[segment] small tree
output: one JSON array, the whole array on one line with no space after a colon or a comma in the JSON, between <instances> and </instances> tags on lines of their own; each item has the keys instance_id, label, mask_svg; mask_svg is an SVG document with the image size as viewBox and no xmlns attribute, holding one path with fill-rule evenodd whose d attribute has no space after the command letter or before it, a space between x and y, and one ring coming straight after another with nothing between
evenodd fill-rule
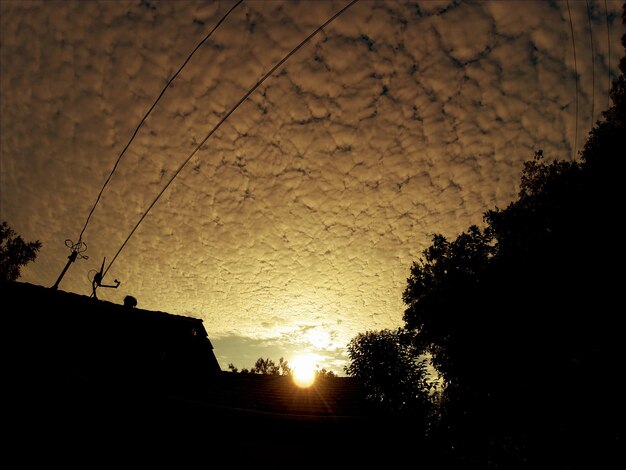
<instances>
[{"instance_id":1,"label":"small tree","mask_svg":"<svg viewBox=\"0 0 626 470\"><path fill-rule=\"evenodd\" d=\"M337 375L332 370L328 370L324 368L319 369L318 365L317 368L315 372L316 379L332 379L337 377Z\"/></svg>"},{"instance_id":2,"label":"small tree","mask_svg":"<svg viewBox=\"0 0 626 470\"><path fill-rule=\"evenodd\" d=\"M20 271L23 266L30 262L35 260L37 253L42 246L40 241L26 242L4 221L0 225L0 281L4 282L17 280L21 275Z\"/></svg>"},{"instance_id":3,"label":"small tree","mask_svg":"<svg viewBox=\"0 0 626 470\"><path fill-rule=\"evenodd\" d=\"M361 379L366 388L369 399L388 411L416 411L425 412L430 398L430 393L432 386L428 379L427 366L427 360L421 357L415 345L413 333L403 329L398 329L393 331L385 329L381 331L369 331L358 335L350 341L347 348L350 361L349 365L345 368L347 374Z\"/></svg>"}]
</instances>

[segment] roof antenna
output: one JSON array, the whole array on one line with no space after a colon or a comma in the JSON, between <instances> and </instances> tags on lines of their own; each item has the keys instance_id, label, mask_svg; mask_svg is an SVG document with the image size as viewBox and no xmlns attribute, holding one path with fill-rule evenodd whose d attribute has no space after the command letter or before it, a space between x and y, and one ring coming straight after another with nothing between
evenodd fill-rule
<instances>
[{"instance_id":1,"label":"roof antenna","mask_svg":"<svg viewBox=\"0 0 626 470\"><path fill-rule=\"evenodd\" d=\"M60 283L70 266L77 258L82 259L89 260L88 256L82 254L87 250L87 245L80 240L75 244L69 239L65 239L65 245L72 250L72 251L65 266L60 275L55 283L52 287L52 289L57 289Z\"/></svg>"},{"instance_id":2,"label":"roof antenna","mask_svg":"<svg viewBox=\"0 0 626 470\"><path fill-rule=\"evenodd\" d=\"M92 283L92 293L91 297L97 299L96 291L98 287L109 288L118 288L121 282L116 279L114 281L116 285L108 285L102 284L102 280L104 275L104 268L106 257L103 260L100 271L95 274Z\"/></svg>"}]
</instances>

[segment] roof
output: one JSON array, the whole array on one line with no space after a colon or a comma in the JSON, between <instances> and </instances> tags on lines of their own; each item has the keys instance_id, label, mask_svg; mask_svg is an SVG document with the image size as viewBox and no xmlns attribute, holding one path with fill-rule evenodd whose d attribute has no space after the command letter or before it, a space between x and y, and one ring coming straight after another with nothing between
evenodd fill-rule
<instances>
[{"instance_id":1,"label":"roof","mask_svg":"<svg viewBox=\"0 0 626 470\"><path fill-rule=\"evenodd\" d=\"M47 446L55 452L21 454L43 458L48 466L56 457L64 464L73 459L82 466L84 455L106 457L150 459L162 464L161 456L176 457L178 469L184 459L216 464L225 455L233 468L351 468L393 464L394 453L388 454L389 446L398 446L407 435L396 422L373 412L366 400L363 386L351 376L319 380L310 388L298 388L289 377L236 373L220 371L201 319L125 307L78 295L23 283L0 284L0 291L9 325L4 334L11 337L9 363L12 368L5 376L5 390L17 398L8 400L17 419L6 424L28 449L41 449Z\"/></svg>"},{"instance_id":2,"label":"roof","mask_svg":"<svg viewBox=\"0 0 626 470\"><path fill-rule=\"evenodd\" d=\"M25 283L12 282L0 284L0 290L11 330L20 337L20 342L13 348L23 373L57 382L59 375L73 382L79 380L122 384L126 387L157 388L195 387L209 376L221 371L201 319L127 307L84 296Z\"/></svg>"},{"instance_id":3,"label":"roof","mask_svg":"<svg viewBox=\"0 0 626 470\"><path fill-rule=\"evenodd\" d=\"M206 392L202 397L202 401L214 407L216 412L244 415L261 415L275 419L304 420L343 420L368 416L372 411L365 399L365 392L360 382L350 377L339 377L318 379L314 384L306 388L298 387L289 376L223 372L211 382Z\"/></svg>"},{"instance_id":4,"label":"roof","mask_svg":"<svg viewBox=\"0 0 626 470\"><path fill-rule=\"evenodd\" d=\"M5 299L16 303L12 304L12 309L22 311L27 310L26 315L39 319L41 312L53 309L59 309L54 312L54 316L60 321L67 318L81 322L93 321L96 315L106 315L108 320L119 321L132 321L136 319L143 323L182 324L194 325L202 329L206 335L201 319L158 311L153 311L137 308L132 308L106 301L86 296L22 282L2 282L0 286L0 291Z\"/></svg>"}]
</instances>

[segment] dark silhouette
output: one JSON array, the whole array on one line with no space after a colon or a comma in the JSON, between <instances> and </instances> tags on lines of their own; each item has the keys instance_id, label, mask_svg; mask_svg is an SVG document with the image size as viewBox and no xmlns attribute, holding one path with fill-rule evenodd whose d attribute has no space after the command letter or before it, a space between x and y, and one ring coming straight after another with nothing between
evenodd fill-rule
<instances>
[{"instance_id":1,"label":"dark silhouette","mask_svg":"<svg viewBox=\"0 0 626 470\"><path fill-rule=\"evenodd\" d=\"M102 283L104 275L104 267L106 258L104 258L101 267L100 271L95 273L92 282L92 293L91 298L97 299L96 291L98 287L107 288L113 288L115 289L119 287L120 283L116 278L114 281L115 285L107 285Z\"/></svg>"},{"instance_id":2,"label":"dark silhouette","mask_svg":"<svg viewBox=\"0 0 626 470\"><path fill-rule=\"evenodd\" d=\"M418 413L427 414L430 401L434 398L431 392L434 384L428 379L427 366L427 359L418 357L420 352L415 348L414 333L404 329L399 329L394 331L386 330L376 332L370 331L363 333L352 339L348 345L347 350L350 363L345 369L347 374L360 379L366 389L368 399L379 406L383 410L391 412Z\"/></svg>"},{"instance_id":3,"label":"dark silhouette","mask_svg":"<svg viewBox=\"0 0 626 470\"><path fill-rule=\"evenodd\" d=\"M133 308L137 306L137 301L135 297L128 295L129 296L125 296L123 300L124 304L124 306L129 308Z\"/></svg>"},{"instance_id":4,"label":"dark silhouette","mask_svg":"<svg viewBox=\"0 0 626 470\"><path fill-rule=\"evenodd\" d=\"M0 223L0 281L16 281L21 275L21 268L30 262L35 260L38 252L42 245L40 241L26 242L9 226L7 222L4 221Z\"/></svg>"},{"instance_id":5,"label":"dark silhouette","mask_svg":"<svg viewBox=\"0 0 626 470\"><path fill-rule=\"evenodd\" d=\"M300 388L288 375L236 374L221 371L201 319L142 310L30 284L11 282L0 284L0 290L7 333L4 344L9 353L3 376L3 392L9 405L2 419L7 432L4 441L23 461L68 462L81 466L95 456L114 465L122 460L161 465L171 459L173 465L186 467L207 461L200 449L231 449L235 438L242 448L230 457L235 468L399 468L405 457L401 452L384 452L378 450L401 444L406 432L400 427L392 427L386 416L373 413L359 381L351 376L317 381L308 388ZM343 449L337 455L310 451L336 443ZM410 437L411 452L417 452L421 443Z\"/></svg>"},{"instance_id":6,"label":"dark silhouette","mask_svg":"<svg viewBox=\"0 0 626 470\"><path fill-rule=\"evenodd\" d=\"M329 379L333 379L337 377L337 374L331 370L327 370L326 368L322 368L320 369L318 365L315 371L315 376L316 380L323 379L321 380Z\"/></svg>"},{"instance_id":7,"label":"dark silhouette","mask_svg":"<svg viewBox=\"0 0 626 470\"><path fill-rule=\"evenodd\" d=\"M406 302L405 329L414 333L414 359L427 352L444 380L438 419L429 438L444 464L459 468L607 468L619 461L626 435L623 425L626 416L619 370L623 369L625 353L623 337L625 322L618 306L622 303L621 273L626 261L621 241L624 200L626 113L626 58L619 63L622 75L614 81L611 93L613 105L591 131L579 162L545 161L541 150L524 166L518 199L503 209L490 210L484 215L485 228L473 226L452 240L438 234L413 267L402 299ZM381 377L382 397L401 385L389 363L379 361L380 350L367 351L365 341L383 333L366 333L352 341L351 368L358 372L371 370L368 375Z\"/></svg>"},{"instance_id":8,"label":"dark silhouette","mask_svg":"<svg viewBox=\"0 0 626 470\"><path fill-rule=\"evenodd\" d=\"M104 301L94 301L89 297L19 282L2 282L0 286L0 297L7 328L4 344L10 355L4 370L4 392L11 404L3 421L10 432L7 443L14 442L20 454L30 461L39 457L23 453L30 445L41 449L46 461L75 461L77 465L90 455L114 455L116 459L126 454L150 458L154 455L154 444L160 445L159 458L169 449L176 449L176 438L187 432L193 434L202 422L215 422L202 407L194 408L195 400L206 397L208 388L221 371L202 321L196 318L126 307ZM187 443L194 435L184 437Z\"/></svg>"},{"instance_id":9,"label":"dark silhouette","mask_svg":"<svg viewBox=\"0 0 626 470\"><path fill-rule=\"evenodd\" d=\"M291 375L291 369L287 361L281 356L277 365L272 359L260 357L250 369L244 368L240 370L231 363L228 364L228 367L231 372L238 373L246 373L268 375L283 375L287 376Z\"/></svg>"},{"instance_id":10,"label":"dark silhouette","mask_svg":"<svg viewBox=\"0 0 626 470\"><path fill-rule=\"evenodd\" d=\"M56 290L70 266L78 259L82 259L87 260L90 258L83 253L87 250L87 245L80 240L76 243L69 239L65 239L65 245L72 250L71 251L67 262L55 283L51 288Z\"/></svg>"}]
</instances>

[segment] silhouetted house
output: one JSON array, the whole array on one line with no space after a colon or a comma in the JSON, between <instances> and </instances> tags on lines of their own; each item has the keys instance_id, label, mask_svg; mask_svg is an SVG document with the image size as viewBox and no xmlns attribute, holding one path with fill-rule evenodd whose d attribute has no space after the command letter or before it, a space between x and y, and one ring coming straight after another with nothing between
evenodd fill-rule
<instances>
[{"instance_id":1,"label":"silhouetted house","mask_svg":"<svg viewBox=\"0 0 626 470\"><path fill-rule=\"evenodd\" d=\"M75 461L83 466L84 457L141 458L142 467L151 462L163 465L162 457L175 458L175 468L184 468L188 462L200 463L219 452L229 457L229 468L364 468L395 467L404 456L392 450L402 445L416 452L422 440L405 431L405 423L400 419L377 413L365 399L365 391L357 380L347 377L319 380L308 388L298 388L289 377L234 373L221 371L201 320L193 318L143 310L23 283L0 284L4 315L10 319L4 335L10 335L9 374L5 376L5 389L14 394L9 400L15 419L6 426L18 439L17 446L51 450L45 455L45 463ZM417 423L417 435L423 433Z\"/></svg>"},{"instance_id":2,"label":"silhouetted house","mask_svg":"<svg viewBox=\"0 0 626 470\"><path fill-rule=\"evenodd\" d=\"M136 388L148 388L153 391L195 393L207 383L210 377L219 373L220 369L201 319L127 307L79 295L23 283L8 283L1 286L3 309L20 328L13 333L19 335L20 341L15 347L16 359L29 380L41 381L42 387L77 385L131 389Z\"/></svg>"}]
</instances>

